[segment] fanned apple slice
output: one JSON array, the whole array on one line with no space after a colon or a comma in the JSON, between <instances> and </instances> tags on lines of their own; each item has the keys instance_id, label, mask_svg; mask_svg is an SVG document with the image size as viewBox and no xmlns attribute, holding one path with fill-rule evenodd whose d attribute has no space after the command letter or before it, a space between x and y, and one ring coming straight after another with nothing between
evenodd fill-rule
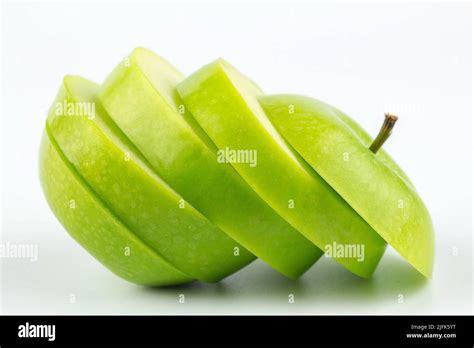
<instances>
[{"instance_id":1,"label":"fanned apple slice","mask_svg":"<svg viewBox=\"0 0 474 348\"><path fill-rule=\"evenodd\" d=\"M138 48L123 60L109 76L101 88L99 99L109 115L148 161L161 178L222 230L257 256L282 273L293 278L298 277L316 261L322 253L315 245L293 228L260 198L228 163L220 163L216 147L183 107L175 87L185 77L168 63L149 50Z\"/></svg>"},{"instance_id":2,"label":"fanned apple slice","mask_svg":"<svg viewBox=\"0 0 474 348\"><path fill-rule=\"evenodd\" d=\"M39 169L40 179L46 198L51 209L61 223L73 238L91 254L115 274L133 283L144 285L156 286L181 284L192 281L192 279L176 269L144 243L115 217L75 171L45 131L40 146Z\"/></svg>"},{"instance_id":3,"label":"fanned apple slice","mask_svg":"<svg viewBox=\"0 0 474 348\"><path fill-rule=\"evenodd\" d=\"M382 150L375 153L370 150L372 140L356 122L337 109L323 102L307 97L290 95L261 96L260 102L269 118L281 134L291 145L322 177L328 183L393 247L420 272L427 277L431 277L434 254L434 239L432 223L428 211L405 174L391 158Z\"/></svg>"},{"instance_id":4,"label":"fanned apple slice","mask_svg":"<svg viewBox=\"0 0 474 348\"><path fill-rule=\"evenodd\" d=\"M232 163L235 169L264 200L293 226L320 248L328 252L339 262L352 272L363 277L369 277L373 272L385 250L386 243L332 188L289 147L274 128L259 105L257 98L263 94L256 85L242 75L228 63L220 59L202 68L179 84L177 89L187 108L210 138L220 149L245 150L257 150L258 163L254 168L244 163Z\"/></svg>"},{"instance_id":5,"label":"fanned apple slice","mask_svg":"<svg viewBox=\"0 0 474 348\"><path fill-rule=\"evenodd\" d=\"M207 281L216 281L238 270L256 258L242 246L230 238L177 194L149 168L146 162L111 121L105 111L95 102L98 89L98 85L79 77L66 77L56 101L65 106L61 108L52 107L48 116L47 125L61 150L77 171L114 213L143 241L178 269L194 278ZM77 108L71 115L60 111L69 110L70 107ZM90 113L86 106L92 106L96 109ZM81 109L87 111L84 116L80 114Z\"/></svg>"}]
</instances>

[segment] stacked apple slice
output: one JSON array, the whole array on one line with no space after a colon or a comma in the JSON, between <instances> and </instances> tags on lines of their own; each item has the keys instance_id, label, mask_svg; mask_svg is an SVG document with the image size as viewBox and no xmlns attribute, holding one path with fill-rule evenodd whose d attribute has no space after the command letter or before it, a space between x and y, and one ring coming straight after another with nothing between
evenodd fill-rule
<instances>
[{"instance_id":1,"label":"stacked apple slice","mask_svg":"<svg viewBox=\"0 0 474 348\"><path fill-rule=\"evenodd\" d=\"M49 206L72 237L114 273L132 282L149 285L171 285L197 280L213 282L232 274L258 257L287 277L298 278L325 252L352 272L363 277L371 276L384 252L387 240L418 270L426 276L431 274L433 255L433 235L429 215L407 177L382 149L375 154L369 148L371 140L354 121L330 106L308 98L293 96L264 96L259 87L221 59L204 67L187 79L170 64L146 49L137 48L120 63L101 86L79 77L67 76L49 113L40 150L40 178ZM355 248L363 253L347 255Z\"/></svg>"}]
</instances>

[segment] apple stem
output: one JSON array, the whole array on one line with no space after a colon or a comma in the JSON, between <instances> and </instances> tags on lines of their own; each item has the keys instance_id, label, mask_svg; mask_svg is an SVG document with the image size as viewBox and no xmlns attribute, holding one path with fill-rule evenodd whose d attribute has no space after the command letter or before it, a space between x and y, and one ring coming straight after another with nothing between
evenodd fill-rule
<instances>
[{"instance_id":1,"label":"apple stem","mask_svg":"<svg viewBox=\"0 0 474 348\"><path fill-rule=\"evenodd\" d=\"M375 154L382 146L389 137L395 124L398 119L398 117L389 113L385 113L385 117L384 122L376 138L373 142L370 147L370 150Z\"/></svg>"}]
</instances>

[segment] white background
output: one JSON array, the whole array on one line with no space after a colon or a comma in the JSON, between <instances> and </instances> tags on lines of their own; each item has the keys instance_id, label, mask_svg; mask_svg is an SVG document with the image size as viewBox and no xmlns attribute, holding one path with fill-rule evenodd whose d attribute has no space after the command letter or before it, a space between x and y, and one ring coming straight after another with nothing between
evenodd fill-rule
<instances>
[{"instance_id":1,"label":"white background","mask_svg":"<svg viewBox=\"0 0 474 348\"><path fill-rule=\"evenodd\" d=\"M472 38L471 33L472 13L470 4L354 4L332 3L291 5L283 3L213 4L104 4L71 4L65 1L52 4L4 4L2 14L2 239L3 243L31 243L39 246L39 258L36 263L25 259L2 259L2 313L148 313L152 314L213 313L387 314L420 313L472 313L472 127ZM388 250L372 280L359 279L331 260L323 258L297 282L287 280L259 261L217 284L194 283L187 286L162 289L148 289L126 283L107 271L68 236L50 211L42 194L37 175L38 146L47 111L65 74L79 74L99 82L136 46L148 47L169 60L188 74L221 55L255 80L269 93L291 92L312 96L335 105L356 119L373 135L378 131L385 110L399 114L400 121L385 147L409 175L430 210L436 230L436 261L433 279L426 281L392 250ZM178 294L186 294L186 304L178 304ZM289 293L295 295L295 304L288 304Z\"/></svg>"}]
</instances>

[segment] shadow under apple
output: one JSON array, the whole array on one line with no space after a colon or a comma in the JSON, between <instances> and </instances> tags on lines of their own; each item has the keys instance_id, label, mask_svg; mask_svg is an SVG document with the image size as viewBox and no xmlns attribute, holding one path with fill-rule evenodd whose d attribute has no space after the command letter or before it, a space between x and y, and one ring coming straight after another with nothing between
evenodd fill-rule
<instances>
[{"instance_id":1,"label":"shadow under apple","mask_svg":"<svg viewBox=\"0 0 474 348\"><path fill-rule=\"evenodd\" d=\"M313 304L320 302L352 302L356 301L373 303L379 301L392 300L396 302L401 293L405 298L422 290L430 282L399 256L388 251L371 279L364 279L354 275L332 260L323 258L298 280L287 279L262 262L257 260L247 267L224 280L214 284L210 284L197 281L183 285L176 286L139 288L139 291L164 295L176 296L176 293L183 292L195 300L212 298L217 301L224 299L233 299L238 300L244 297L248 300L269 301L286 298L291 294L301 302L308 300Z\"/></svg>"}]
</instances>

